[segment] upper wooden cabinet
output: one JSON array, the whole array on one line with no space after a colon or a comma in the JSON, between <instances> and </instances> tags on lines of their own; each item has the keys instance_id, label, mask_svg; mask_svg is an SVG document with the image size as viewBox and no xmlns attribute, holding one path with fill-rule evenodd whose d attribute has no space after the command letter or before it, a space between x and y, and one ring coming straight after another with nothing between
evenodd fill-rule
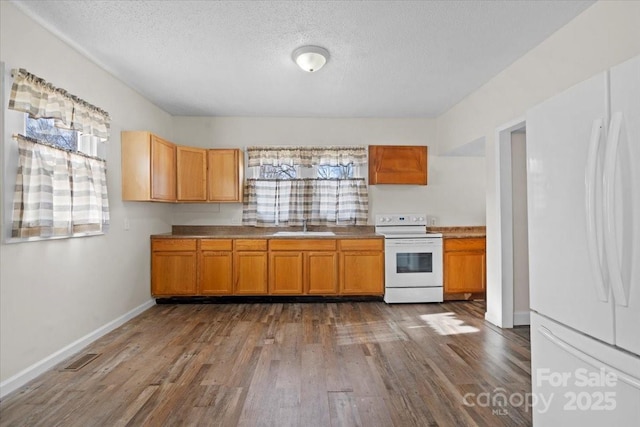
<instances>
[{"instance_id":1,"label":"upper wooden cabinet","mask_svg":"<svg viewBox=\"0 0 640 427\"><path fill-rule=\"evenodd\" d=\"M122 163L122 199L133 201L159 201L176 202L176 146L172 143L146 131L124 131L121 135Z\"/></svg>"},{"instance_id":2,"label":"upper wooden cabinet","mask_svg":"<svg viewBox=\"0 0 640 427\"><path fill-rule=\"evenodd\" d=\"M208 200L218 202L243 202L243 183L244 161L244 155L242 151L237 149L209 149L208 154Z\"/></svg>"},{"instance_id":3,"label":"upper wooden cabinet","mask_svg":"<svg viewBox=\"0 0 640 427\"><path fill-rule=\"evenodd\" d=\"M178 146L176 150L177 168L177 200L182 201L205 202L207 199L207 149L202 149L182 146Z\"/></svg>"},{"instance_id":4,"label":"upper wooden cabinet","mask_svg":"<svg viewBox=\"0 0 640 427\"><path fill-rule=\"evenodd\" d=\"M383 146L371 145L369 148L369 185L382 184L400 184L427 185L428 165L428 146Z\"/></svg>"},{"instance_id":5,"label":"upper wooden cabinet","mask_svg":"<svg viewBox=\"0 0 640 427\"><path fill-rule=\"evenodd\" d=\"M123 131L121 140L122 150L122 199L132 201L196 202L239 203L243 202L244 153L238 149L208 149L183 146L178 146L147 131Z\"/></svg>"}]
</instances>

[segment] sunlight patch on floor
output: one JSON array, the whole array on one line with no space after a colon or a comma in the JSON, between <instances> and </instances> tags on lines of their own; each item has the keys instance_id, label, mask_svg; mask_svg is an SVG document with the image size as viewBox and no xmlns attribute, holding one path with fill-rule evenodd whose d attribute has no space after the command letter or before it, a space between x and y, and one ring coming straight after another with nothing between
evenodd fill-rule
<instances>
[{"instance_id":1,"label":"sunlight patch on floor","mask_svg":"<svg viewBox=\"0 0 640 427\"><path fill-rule=\"evenodd\" d=\"M395 324L391 322L377 321L372 322L356 323L352 323L345 325L336 325L337 345L344 345L388 342L397 341L404 341L408 339L405 333Z\"/></svg>"},{"instance_id":2,"label":"sunlight patch on floor","mask_svg":"<svg viewBox=\"0 0 640 427\"><path fill-rule=\"evenodd\" d=\"M479 332L478 328L469 325L465 325L463 320L458 319L453 312L447 312L445 313L438 313L421 315L420 318L437 333L441 335L450 335L474 333Z\"/></svg>"}]
</instances>

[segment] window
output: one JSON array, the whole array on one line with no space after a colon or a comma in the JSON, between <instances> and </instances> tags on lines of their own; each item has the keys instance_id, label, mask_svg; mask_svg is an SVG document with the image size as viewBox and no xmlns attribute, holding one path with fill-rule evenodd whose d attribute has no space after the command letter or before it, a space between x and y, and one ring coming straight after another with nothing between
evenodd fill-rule
<instances>
[{"instance_id":1,"label":"window","mask_svg":"<svg viewBox=\"0 0 640 427\"><path fill-rule=\"evenodd\" d=\"M54 119L41 118L37 119L33 118L26 114L25 117L25 135L28 137L43 143L71 152L75 152L102 159L106 159L106 143L101 141L98 137L73 130L56 127Z\"/></svg>"},{"instance_id":2,"label":"window","mask_svg":"<svg viewBox=\"0 0 640 427\"><path fill-rule=\"evenodd\" d=\"M346 165L320 165L316 167L317 171L317 177L323 179L345 179L354 178L354 167L353 163L350 163Z\"/></svg>"},{"instance_id":3,"label":"window","mask_svg":"<svg viewBox=\"0 0 640 427\"><path fill-rule=\"evenodd\" d=\"M347 179L355 177L354 172L356 168L352 163L345 165L319 165L309 168L300 167L296 165L262 165L259 169L259 179L284 179L282 180L301 178L336 179Z\"/></svg>"},{"instance_id":4,"label":"window","mask_svg":"<svg viewBox=\"0 0 640 427\"><path fill-rule=\"evenodd\" d=\"M17 144L11 146L12 167L17 169L9 235L14 239L33 240L101 234L107 230L109 223L109 210L105 159L110 120L108 113L48 83L24 70L12 70L13 82L8 109L24 114L24 135L13 134ZM15 128L20 126L12 119Z\"/></svg>"},{"instance_id":5,"label":"window","mask_svg":"<svg viewBox=\"0 0 640 427\"><path fill-rule=\"evenodd\" d=\"M262 179L294 179L298 177L298 170L295 166L289 165L260 165L259 178Z\"/></svg>"},{"instance_id":6,"label":"window","mask_svg":"<svg viewBox=\"0 0 640 427\"><path fill-rule=\"evenodd\" d=\"M66 129L59 128L54 126L54 119L47 119L45 118L37 119L29 117L29 115L25 115L26 117L25 134L29 137L69 151L77 151L78 147L78 132Z\"/></svg>"},{"instance_id":7,"label":"window","mask_svg":"<svg viewBox=\"0 0 640 427\"><path fill-rule=\"evenodd\" d=\"M247 180L243 210L243 221L244 225L265 226L278 226L301 225L304 220L313 225L359 225L367 223L368 213L368 196L366 183L360 173L361 167L366 164L366 152L364 147L249 147L247 151L249 159L248 163L249 171L248 176L254 176Z\"/></svg>"}]
</instances>

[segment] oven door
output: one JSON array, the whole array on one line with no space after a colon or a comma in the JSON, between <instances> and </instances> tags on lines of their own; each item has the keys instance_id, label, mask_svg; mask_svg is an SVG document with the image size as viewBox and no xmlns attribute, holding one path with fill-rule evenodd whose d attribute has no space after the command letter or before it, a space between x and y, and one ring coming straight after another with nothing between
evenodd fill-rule
<instances>
[{"instance_id":1,"label":"oven door","mask_svg":"<svg viewBox=\"0 0 640 427\"><path fill-rule=\"evenodd\" d=\"M443 287L442 271L443 266L442 253L442 239L438 238L392 239L386 238L385 243L385 285L389 288L416 287Z\"/></svg>"}]
</instances>

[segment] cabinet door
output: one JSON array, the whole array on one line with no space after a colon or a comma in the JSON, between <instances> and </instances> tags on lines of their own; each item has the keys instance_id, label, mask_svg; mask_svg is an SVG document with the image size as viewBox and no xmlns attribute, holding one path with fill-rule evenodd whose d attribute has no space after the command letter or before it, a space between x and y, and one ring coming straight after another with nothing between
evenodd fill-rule
<instances>
[{"instance_id":1,"label":"cabinet door","mask_svg":"<svg viewBox=\"0 0 640 427\"><path fill-rule=\"evenodd\" d=\"M371 145L369 148L369 184L402 184L427 185L427 160L428 146L379 146Z\"/></svg>"},{"instance_id":2,"label":"cabinet door","mask_svg":"<svg viewBox=\"0 0 640 427\"><path fill-rule=\"evenodd\" d=\"M176 149L175 145L154 135L151 135L151 198L156 200L171 201L176 201Z\"/></svg>"},{"instance_id":3,"label":"cabinet door","mask_svg":"<svg viewBox=\"0 0 640 427\"><path fill-rule=\"evenodd\" d=\"M221 252L203 251L201 256L200 275L200 294L205 295L229 295L233 293L233 273L232 252Z\"/></svg>"},{"instance_id":4,"label":"cabinet door","mask_svg":"<svg viewBox=\"0 0 640 427\"><path fill-rule=\"evenodd\" d=\"M141 131L121 131L121 163L122 185L122 200L133 201L150 201L151 197L151 137L149 132Z\"/></svg>"},{"instance_id":5,"label":"cabinet door","mask_svg":"<svg viewBox=\"0 0 640 427\"><path fill-rule=\"evenodd\" d=\"M269 253L269 294L286 294L290 295L295 294L300 295L303 291L303 252L285 252L277 251Z\"/></svg>"},{"instance_id":6,"label":"cabinet door","mask_svg":"<svg viewBox=\"0 0 640 427\"><path fill-rule=\"evenodd\" d=\"M342 252L340 256L340 290L342 294L373 295L382 295L384 292L384 257L382 252Z\"/></svg>"},{"instance_id":7,"label":"cabinet door","mask_svg":"<svg viewBox=\"0 0 640 427\"><path fill-rule=\"evenodd\" d=\"M195 148L178 146L176 149L177 173L177 197L178 201L207 201L207 150Z\"/></svg>"},{"instance_id":8,"label":"cabinet door","mask_svg":"<svg viewBox=\"0 0 640 427\"><path fill-rule=\"evenodd\" d=\"M234 149L215 149L213 150L208 150L208 200L220 202L242 202L243 160L243 154L240 150Z\"/></svg>"},{"instance_id":9,"label":"cabinet door","mask_svg":"<svg viewBox=\"0 0 640 427\"><path fill-rule=\"evenodd\" d=\"M267 294L267 252L236 252L234 255L234 294L257 295L262 295Z\"/></svg>"},{"instance_id":10,"label":"cabinet door","mask_svg":"<svg viewBox=\"0 0 640 427\"><path fill-rule=\"evenodd\" d=\"M338 256L336 252L310 252L306 254L305 265L305 281L307 286L306 291L307 294L317 294L324 295L337 294L338 288Z\"/></svg>"},{"instance_id":11,"label":"cabinet door","mask_svg":"<svg viewBox=\"0 0 640 427\"><path fill-rule=\"evenodd\" d=\"M476 293L485 291L486 276L485 273L485 250L477 250L475 251L456 251L444 253L444 293Z\"/></svg>"},{"instance_id":12,"label":"cabinet door","mask_svg":"<svg viewBox=\"0 0 640 427\"><path fill-rule=\"evenodd\" d=\"M195 251L183 252L160 251L162 252L152 252L151 292L153 296L171 296L196 295L197 276L196 272L197 264L197 256Z\"/></svg>"}]
</instances>

